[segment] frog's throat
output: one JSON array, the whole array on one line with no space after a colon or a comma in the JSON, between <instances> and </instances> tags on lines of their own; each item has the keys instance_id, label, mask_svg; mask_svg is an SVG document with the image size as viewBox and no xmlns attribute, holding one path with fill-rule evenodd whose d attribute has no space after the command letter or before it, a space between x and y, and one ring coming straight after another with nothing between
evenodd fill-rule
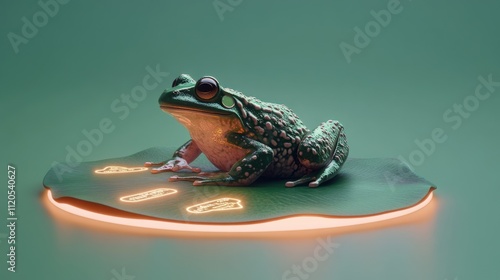
<instances>
[{"instance_id":1,"label":"frog's throat","mask_svg":"<svg viewBox=\"0 0 500 280\"><path fill-rule=\"evenodd\" d=\"M213 129L218 128L226 131L243 132L243 126L240 118L233 114L227 112L211 111L195 108L190 108L178 106L166 105L160 105L161 109L165 112L168 113L174 117L191 132L194 130Z\"/></svg>"},{"instance_id":2,"label":"frog's throat","mask_svg":"<svg viewBox=\"0 0 500 280\"><path fill-rule=\"evenodd\" d=\"M183 114L182 111L186 112L187 113L192 112L205 114L216 115L221 115L225 116L230 115L230 113L224 112L209 111L201 109L184 107L180 106L164 105L160 105L160 108L165 112L172 114Z\"/></svg>"},{"instance_id":3,"label":"frog's throat","mask_svg":"<svg viewBox=\"0 0 500 280\"><path fill-rule=\"evenodd\" d=\"M236 162L245 157L249 151L232 143L228 142L227 135L232 132L241 133L245 131L239 118L233 114L218 114L211 112L188 109L189 110L168 108L167 111L188 129L192 139L207 158L212 164L222 171L229 171Z\"/></svg>"},{"instance_id":4,"label":"frog's throat","mask_svg":"<svg viewBox=\"0 0 500 280\"><path fill-rule=\"evenodd\" d=\"M230 131L233 132L243 132L244 130L240 119L233 114L221 112L215 112L203 110L188 108L165 106L161 108L173 116L191 132L201 130L221 130L226 133Z\"/></svg>"}]
</instances>

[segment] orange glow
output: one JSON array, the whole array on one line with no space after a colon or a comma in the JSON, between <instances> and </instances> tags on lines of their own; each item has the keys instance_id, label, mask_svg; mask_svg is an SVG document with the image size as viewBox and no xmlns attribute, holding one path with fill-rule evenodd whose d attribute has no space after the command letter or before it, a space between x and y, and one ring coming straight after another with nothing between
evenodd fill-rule
<instances>
[{"instance_id":1,"label":"orange glow","mask_svg":"<svg viewBox=\"0 0 500 280\"><path fill-rule=\"evenodd\" d=\"M347 218L320 216L302 215L273 220L252 223L222 224L202 224L166 221L117 217L94 212L76 207L69 204L57 202L52 196L50 190L47 190L47 197L48 201L61 210L90 219L115 224L157 230L164 230L178 232L195 232L218 233L262 233L294 231L321 230L367 224L401 217L417 211L423 208L431 202L433 198L433 193L431 189L427 196L418 203L410 207L399 210L373 215L367 216L345 217Z\"/></svg>"},{"instance_id":2,"label":"orange glow","mask_svg":"<svg viewBox=\"0 0 500 280\"><path fill-rule=\"evenodd\" d=\"M216 211L225 211L238 209L242 209L243 207L241 203L241 200L232 198L222 198L210 201L209 201L191 206L186 208L187 211L191 213L198 214L206 213Z\"/></svg>"},{"instance_id":3,"label":"orange glow","mask_svg":"<svg viewBox=\"0 0 500 280\"><path fill-rule=\"evenodd\" d=\"M127 173L140 172L148 170L148 168L144 167L131 167L113 166L108 166L104 168L93 171L98 174L112 174Z\"/></svg>"},{"instance_id":4,"label":"orange glow","mask_svg":"<svg viewBox=\"0 0 500 280\"><path fill-rule=\"evenodd\" d=\"M173 194L178 192L177 190L168 188L160 188L148 191L130 195L121 197L120 200L124 202L129 202L134 203L143 201L157 198Z\"/></svg>"}]
</instances>

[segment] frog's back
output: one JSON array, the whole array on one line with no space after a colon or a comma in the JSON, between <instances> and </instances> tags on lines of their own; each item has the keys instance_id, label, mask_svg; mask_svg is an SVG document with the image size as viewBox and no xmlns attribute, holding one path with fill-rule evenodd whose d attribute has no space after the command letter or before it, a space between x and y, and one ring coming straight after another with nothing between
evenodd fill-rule
<instances>
[{"instance_id":1,"label":"frog's back","mask_svg":"<svg viewBox=\"0 0 500 280\"><path fill-rule=\"evenodd\" d=\"M236 102L243 124L246 128L247 136L264 144L272 148L274 155L273 161L268 167L263 175L264 177L283 178L299 177L309 172L300 163L297 157L297 149L304 136L309 131L295 113L290 109L284 105L266 102L264 102L254 97L247 97L240 93L236 97Z\"/></svg>"}]
</instances>

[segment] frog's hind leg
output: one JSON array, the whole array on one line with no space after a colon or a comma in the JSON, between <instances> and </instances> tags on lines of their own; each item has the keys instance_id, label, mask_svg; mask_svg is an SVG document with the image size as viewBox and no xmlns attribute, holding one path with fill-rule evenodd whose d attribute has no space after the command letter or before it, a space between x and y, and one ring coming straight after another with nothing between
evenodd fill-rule
<instances>
[{"instance_id":1,"label":"frog's hind leg","mask_svg":"<svg viewBox=\"0 0 500 280\"><path fill-rule=\"evenodd\" d=\"M295 181L290 181L286 183L286 187L291 187L309 182L309 187L316 187L335 176L341 168L348 156L349 149L343 127L339 122L331 120L323 123L311 133L305 136L298 148L298 158L303 166L314 171Z\"/></svg>"}]
</instances>

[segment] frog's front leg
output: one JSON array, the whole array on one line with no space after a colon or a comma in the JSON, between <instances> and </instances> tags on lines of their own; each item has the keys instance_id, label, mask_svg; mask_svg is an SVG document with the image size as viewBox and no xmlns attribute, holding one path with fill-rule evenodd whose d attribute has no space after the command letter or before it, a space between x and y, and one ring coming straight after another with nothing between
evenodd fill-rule
<instances>
[{"instance_id":1,"label":"frog's front leg","mask_svg":"<svg viewBox=\"0 0 500 280\"><path fill-rule=\"evenodd\" d=\"M311 133L305 136L298 148L298 158L302 165L314 171L295 181L290 181L286 183L286 187L292 187L300 184L309 183L309 187L317 187L322 183L334 177L338 172L347 158L349 152L346 137L343 131L343 126L337 121L330 120L323 123Z\"/></svg>"},{"instance_id":2,"label":"frog's front leg","mask_svg":"<svg viewBox=\"0 0 500 280\"><path fill-rule=\"evenodd\" d=\"M184 169L188 169L194 172L199 172L202 170L199 168L192 168L189 164L197 158L201 153L201 151L198 147L194 141L190 140L175 151L171 159L167 161L157 163L149 162L145 162L146 167L155 166L159 166L161 167L153 168L150 172L154 174L164 172L171 171L175 172Z\"/></svg>"},{"instance_id":3,"label":"frog's front leg","mask_svg":"<svg viewBox=\"0 0 500 280\"><path fill-rule=\"evenodd\" d=\"M245 157L238 161L232 166L231 170L227 172L211 173L202 173L195 175L186 175L188 176L175 175L170 177L169 181L193 181L193 185L197 186L206 185L223 185L228 186L249 185L262 175L272 161L274 156L271 148L257 141L240 134L234 133L228 134L228 142L236 145L244 149L248 149L249 153Z\"/></svg>"}]
</instances>

